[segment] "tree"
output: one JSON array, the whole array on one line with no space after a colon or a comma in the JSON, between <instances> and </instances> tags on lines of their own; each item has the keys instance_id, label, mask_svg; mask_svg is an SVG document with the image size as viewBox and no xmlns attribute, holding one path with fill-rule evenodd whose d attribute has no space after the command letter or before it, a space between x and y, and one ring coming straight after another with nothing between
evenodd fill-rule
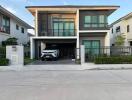
<instances>
[{"instance_id":1,"label":"tree","mask_svg":"<svg viewBox=\"0 0 132 100\"><path fill-rule=\"evenodd\" d=\"M118 35L116 38L115 45L118 46L122 46L124 43L125 38L121 35Z\"/></svg>"},{"instance_id":2,"label":"tree","mask_svg":"<svg viewBox=\"0 0 132 100\"><path fill-rule=\"evenodd\" d=\"M14 38L8 38L7 40L3 41L2 42L2 46L11 45L17 45L18 43L17 44L17 39L13 37Z\"/></svg>"}]
</instances>

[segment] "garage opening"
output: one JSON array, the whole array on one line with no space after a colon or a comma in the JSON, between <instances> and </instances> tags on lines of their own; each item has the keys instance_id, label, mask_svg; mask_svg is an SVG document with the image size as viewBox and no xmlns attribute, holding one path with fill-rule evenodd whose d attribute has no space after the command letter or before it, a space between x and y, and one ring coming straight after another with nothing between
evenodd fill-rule
<instances>
[{"instance_id":1,"label":"garage opening","mask_svg":"<svg viewBox=\"0 0 132 100\"><path fill-rule=\"evenodd\" d=\"M47 43L46 46L46 48L44 49L49 50L59 50L59 59L75 59L75 45L76 47L75 43Z\"/></svg>"},{"instance_id":2,"label":"garage opening","mask_svg":"<svg viewBox=\"0 0 132 100\"><path fill-rule=\"evenodd\" d=\"M75 63L76 51L76 40L72 40L68 39L70 40L36 40L35 43L35 58L39 60L39 61L42 60L42 55L43 51L45 53L49 53L45 55L46 60L44 59L44 61L56 61L58 63L57 61L63 61L65 64L65 60L67 64L69 62L70 64L70 61L74 61ZM47 59L47 58L51 56L49 52L56 51L58 50L59 51L59 55L57 59L56 60L52 59Z\"/></svg>"}]
</instances>

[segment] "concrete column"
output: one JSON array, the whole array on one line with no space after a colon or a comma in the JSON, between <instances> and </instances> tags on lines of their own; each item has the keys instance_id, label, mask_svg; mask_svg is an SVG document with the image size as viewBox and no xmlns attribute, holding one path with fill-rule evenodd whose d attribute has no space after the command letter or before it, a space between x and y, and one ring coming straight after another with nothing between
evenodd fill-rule
<instances>
[{"instance_id":1,"label":"concrete column","mask_svg":"<svg viewBox=\"0 0 132 100\"><path fill-rule=\"evenodd\" d=\"M38 36L38 10L36 10L35 13L35 36Z\"/></svg>"},{"instance_id":2,"label":"concrete column","mask_svg":"<svg viewBox=\"0 0 132 100\"><path fill-rule=\"evenodd\" d=\"M85 46L83 45L81 45L81 64L85 63Z\"/></svg>"},{"instance_id":3,"label":"concrete column","mask_svg":"<svg viewBox=\"0 0 132 100\"><path fill-rule=\"evenodd\" d=\"M110 31L107 31L107 33L105 37L105 47L109 48L109 49L106 49L105 53L108 55L110 55L110 36Z\"/></svg>"},{"instance_id":4,"label":"concrete column","mask_svg":"<svg viewBox=\"0 0 132 100\"><path fill-rule=\"evenodd\" d=\"M41 54L42 52L46 47L46 45L42 40L41 45Z\"/></svg>"},{"instance_id":5,"label":"concrete column","mask_svg":"<svg viewBox=\"0 0 132 100\"><path fill-rule=\"evenodd\" d=\"M6 58L10 60L10 64L13 65L23 65L24 63L24 50L23 46L15 45L11 46L6 46Z\"/></svg>"},{"instance_id":6,"label":"concrete column","mask_svg":"<svg viewBox=\"0 0 132 100\"><path fill-rule=\"evenodd\" d=\"M35 45L34 40L31 36L30 39L30 59L34 59L35 55Z\"/></svg>"},{"instance_id":7,"label":"concrete column","mask_svg":"<svg viewBox=\"0 0 132 100\"><path fill-rule=\"evenodd\" d=\"M79 43L79 9L77 9L76 18L76 24L77 34L76 32L77 36L76 47L77 48L76 53L77 53L76 56L77 54L77 59L80 59L80 51L79 46L80 48Z\"/></svg>"}]
</instances>

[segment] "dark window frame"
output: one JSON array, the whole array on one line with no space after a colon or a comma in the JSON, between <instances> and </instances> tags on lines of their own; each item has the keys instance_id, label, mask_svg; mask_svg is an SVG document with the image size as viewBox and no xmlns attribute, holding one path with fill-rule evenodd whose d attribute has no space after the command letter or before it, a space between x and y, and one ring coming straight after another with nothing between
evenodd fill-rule
<instances>
[{"instance_id":1,"label":"dark window frame","mask_svg":"<svg viewBox=\"0 0 132 100\"><path fill-rule=\"evenodd\" d=\"M130 32L130 25L127 25L127 32Z\"/></svg>"},{"instance_id":2,"label":"dark window frame","mask_svg":"<svg viewBox=\"0 0 132 100\"><path fill-rule=\"evenodd\" d=\"M19 30L19 25L16 24L16 30Z\"/></svg>"},{"instance_id":3,"label":"dark window frame","mask_svg":"<svg viewBox=\"0 0 132 100\"><path fill-rule=\"evenodd\" d=\"M3 31L5 32L9 34L10 34L10 18L4 15L3 14L2 21L2 26L5 30ZM5 25L3 25L3 21L5 21ZM8 22L9 25L7 25Z\"/></svg>"},{"instance_id":4,"label":"dark window frame","mask_svg":"<svg viewBox=\"0 0 132 100\"><path fill-rule=\"evenodd\" d=\"M24 29L25 28L21 27L21 33L24 33Z\"/></svg>"},{"instance_id":5,"label":"dark window frame","mask_svg":"<svg viewBox=\"0 0 132 100\"><path fill-rule=\"evenodd\" d=\"M116 28L116 33L121 32L121 27L119 26L117 27Z\"/></svg>"},{"instance_id":6,"label":"dark window frame","mask_svg":"<svg viewBox=\"0 0 132 100\"><path fill-rule=\"evenodd\" d=\"M112 29L112 35L114 32L113 27Z\"/></svg>"}]
</instances>

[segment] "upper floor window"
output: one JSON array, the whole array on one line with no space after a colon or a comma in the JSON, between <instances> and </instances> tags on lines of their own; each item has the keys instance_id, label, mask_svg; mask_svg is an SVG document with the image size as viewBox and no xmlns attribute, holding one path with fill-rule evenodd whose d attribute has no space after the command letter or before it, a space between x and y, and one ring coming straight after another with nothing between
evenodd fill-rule
<instances>
[{"instance_id":1,"label":"upper floor window","mask_svg":"<svg viewBox=\"0 0 132 100\"><path fill-rule=\"evenodd\" d=\"M119 26L117 27L116 28L116 32L120 32L121 30L120 31L120 26Z\"/></svg>"},{"instance_id":2,"label":"upper floor window","mask_svg":"<svg viewBox=\"0 0 132 100\"><path fill-rule=\"evenodd\" d=\"M21 31L21 33L24 33L24 28L22 26Z\"/></svg>"},{"instance_id":3,"label":"upper floor window","mask_svg":"<svg viewBox=\"0 0 132 100\"><path fill-rule=\"evenodd\" d=\"M130 27L131 26L127 25L127 32L130 32Z\"/></svg>"},{"instance_id":4,"label":"upper floor window","mask_svg":"<svg viewBox=\"0 0 132 100\"><path fill-rule=\"evenodd\" d=\"M93 16L88 16L90 15L84 17L84 27L105 27L107 25L106 21L107 23L106 16L105 15Z\"/></svg>"},{"instance_id":5,"label":"upper floor window","mask_svg":"<svg viewBox=\"0 0 132 100\"><path fill-rule=\"evenodd\" d=\"M19 27L16 23L16 30L19 30Z\"/></svg>"},{"instance_id":6,"label":"upper floor window","mask_svg":"<svg viewBox=\"0 0 132 100\"><path fill-rule=\"evenodd\" d=\"M91 16L85 16L84 27L91 27L91 25L87 23L91 23Z\"/></svg>"},{"instance_id":7,"label":"upper floor window","mask_svg":"<svg viewBox=\"0 0 132 100\"><path fill-rule=\"evenodd\" d=\"M9 33L10 33L10 19L8 17L4 16L3 15L2 23L3 31Z\"/></svg>"},{"instance_id":8,"label":"upper floor window","mask_svg":"<svg viewBox=\"0 0 132 100\"><path fill-rule=\"evenodd\" d=\"M113 27L111 31L112 33L113 35Z\"/></svg>"},{"instance_id":9,"label":"upper floor window","mask_svg":"<svg viewBox=\"0 0 132 100\"><path fill-rule=\"evenodd\" d=\"M100 15L99 18L99 27L105 27L106 21L106 17L104 15Z\"/></svg>"}]
</instances>

